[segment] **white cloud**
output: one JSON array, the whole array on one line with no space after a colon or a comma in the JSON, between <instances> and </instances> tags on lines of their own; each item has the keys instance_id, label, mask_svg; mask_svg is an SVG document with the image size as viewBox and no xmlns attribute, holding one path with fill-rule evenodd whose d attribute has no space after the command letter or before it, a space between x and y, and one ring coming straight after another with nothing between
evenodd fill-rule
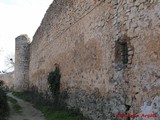
<instances>
[{"instance_id":1,"label":"white cloud","mask_svg":"<svg viewBox=\"0 0 160 120\"><path fill-rule=\"evenodd\" d=\"M5 54L9 54L9 53L14 51L15 44L14 42L16 37L21 34L28 34L31 40L35 32L40 24L43 17L50 4L51 4L53 0L0 0L0 48L3 48L4 50L3 57L0 53L0 70L4 69L4 65L3 63Z\"/></svg>"}]
</instances>

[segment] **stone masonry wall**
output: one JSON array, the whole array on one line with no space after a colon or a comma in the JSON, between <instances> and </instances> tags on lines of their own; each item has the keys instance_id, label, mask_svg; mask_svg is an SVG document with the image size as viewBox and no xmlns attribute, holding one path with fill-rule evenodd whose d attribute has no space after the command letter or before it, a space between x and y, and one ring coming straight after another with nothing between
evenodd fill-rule
<instances>
[{"instance_id":1,"label":"stone masonry wall","mask_svg":"<svg viewBox=\"0 0 160 120\"><path fill-rule=\"evenodd\" d=\"M29 85L28 81L29 83L29 61L30 51L29 49L30 41L27 35L21 35L16 38L16 43L15 58L15 74L14 89L16 91L21 91L28 90Z\"/></svg>"},{"instance_id":2,"label":"stone masonry wall","mask_svg":"<svg viewBox=\"0 0 160 120\"><path fill-rule=\"evenodd\" d=\"M151 113L158 113L160 105L156 102L153 110L153 102L157 100L158 101L160 81L160 52L159 54L160 46L160 0L54 0L47 11L41 24L34 36L33 41L30 47L29 85L30 87L37 86L40 92L45 93L48 89L47 79L48 75L54 68L55 63L59 64L61 73L61 91L67 91L69 96L67 100L68 106L73 107L78 107L84 115L88 116L95 120L113 120L115 115L119 113L142 113L147 110L145 106L149 105Z\"/></svg>"}]
</instances>

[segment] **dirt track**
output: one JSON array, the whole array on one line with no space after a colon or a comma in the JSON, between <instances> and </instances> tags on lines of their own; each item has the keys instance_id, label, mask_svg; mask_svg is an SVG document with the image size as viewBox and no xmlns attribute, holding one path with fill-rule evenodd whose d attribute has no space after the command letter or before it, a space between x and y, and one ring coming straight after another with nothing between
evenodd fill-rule
<instances>
[{"instance_id":1,"label":"dirt track","mask_svg":"<svg viewBox=\"0 0 160 120\"><path fill-rule=\"evenodd\" d=\"M9 102L10 111L10 115L8 119L9 120L46 120L43 114L38 110L32 107L32 104L31 104L20 99L12 95L12 93L8 93L7 95L17 100L18 104L22 107L22 113L18 114L20 113L18 113L12 108L12 104L10 103Z\"/></svg>"}]
</instances>

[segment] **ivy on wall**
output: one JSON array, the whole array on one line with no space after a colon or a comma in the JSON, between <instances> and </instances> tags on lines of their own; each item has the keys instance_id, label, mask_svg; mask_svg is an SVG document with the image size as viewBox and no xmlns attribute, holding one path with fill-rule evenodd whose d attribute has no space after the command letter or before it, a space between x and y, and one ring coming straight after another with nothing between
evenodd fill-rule
<instances>
[{"instance_id":1,"label":"ivy on wall","mask_svg":"<svg viewBox=\"0 0 160 120\"><path fill-rule=\"evenodd\" d=\"M55 66L56 66L54 71L50 72L48 76L48 80L50 91L52 92L52 96L54 97L59 95L60 93L60 77L61 79L60 70L58 64L55 64Z\"/></svg>"}]
</instances>

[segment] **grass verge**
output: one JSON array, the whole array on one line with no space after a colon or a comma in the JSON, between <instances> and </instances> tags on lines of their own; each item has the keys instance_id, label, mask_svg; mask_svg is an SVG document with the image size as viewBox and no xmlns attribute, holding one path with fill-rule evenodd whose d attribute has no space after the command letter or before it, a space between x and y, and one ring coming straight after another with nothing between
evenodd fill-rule
<instances>
[{"instance_id":1,"label":"grass verge","mask_svg":"<svg viewBox=\"0 0 160 120\"><path fill-rule=\"evenodd\" d=\"M83 116L79 114L80 115L75 115L73 112L64 110L59 110L61 111L56 110L52 110L51 108L45 106L41 107L43 106L37 108L40 110L43 114L44 112L44 114L47 119L48 120L88 120L88 119L83 117Z\"/></svg>"},{"instance_id":2,"label":"grass verge","mask_svg":"<svg viewBox=\"0 0 160 120\"><path fill-rule=\"evenodd\" d=\"M17 100L9 96L7 96L8 101L12 103L13 107L13 109L17 112L15 113L21 114L22 112L22 107L18 104Z\"/></svg>"},{"instance_id":3,"label":"grass verge","mask_svg":"<svg viewBox=\"0 0 160 120\"><path fill-rule=\"evenodd\" d=\"M17 100L9 96L7 96L7 100L11 102L13 104L17 104Z\"/></svg>"},{"instance_id":4,"label":"grass verge","mask_svg":"<svg viewBox=\"0 0 160 120\"><path fill-rule=\"evenodd\" d=\"M56 107L58 106L54 107L56 106L49 104L44 105L43 103L45 102L39 101L43 99L42 98L38 98L41 96L36 97L35 96L36 100L34 99L33 101L33 96L28 94L27 92L13 92L13 96L14 94L15 96L20 98L26 101L29 101L33 103L35 108L39 109L45 116L47 119L48 120L90 120L87 118L83 117L82 113L81 115L80 112L78 110L74 109L75 110L71 109L71 110L66 109L66 107Z\"/></svg>"},{"instance_id":5,"label":"grass verge","mask_svg":"<svg viewBox=\"0 0 160 120\"><path fill-rule=\"evenodd\" d=\"M13 109L19 114L23 113L22 112L22 107L17 104L13 104Z\"/></svg>"}]
</instances>

